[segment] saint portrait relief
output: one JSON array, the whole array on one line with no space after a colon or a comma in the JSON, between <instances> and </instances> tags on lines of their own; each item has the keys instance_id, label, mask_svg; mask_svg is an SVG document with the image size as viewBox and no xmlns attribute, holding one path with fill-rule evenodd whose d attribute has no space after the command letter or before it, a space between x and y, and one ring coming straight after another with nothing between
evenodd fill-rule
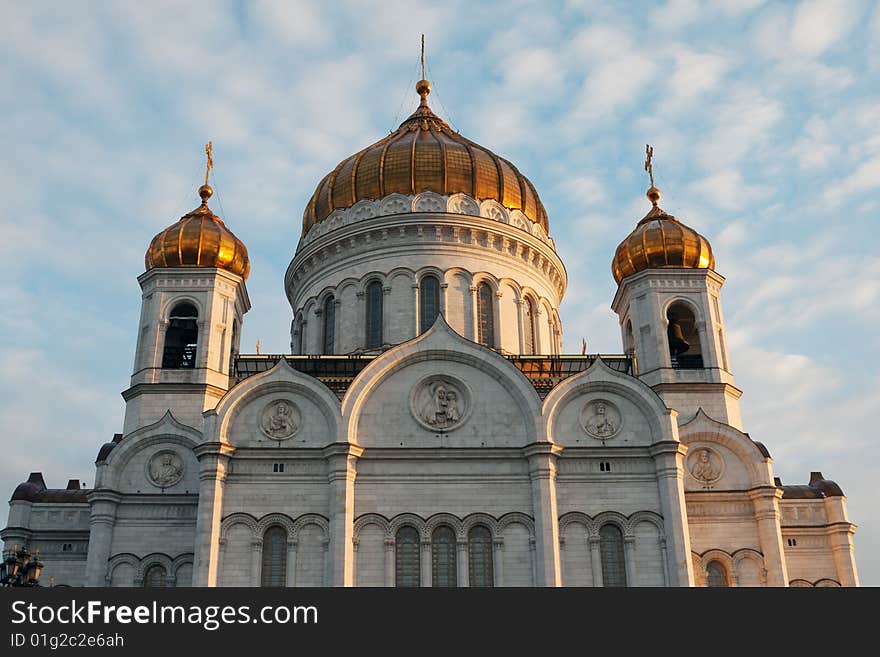
<instances>
[{"instance_id":1,"label":"saint portrait relief","mask_svg":"<svg viewBox=\"0 0 880 657\"><path fill-rule=\"evenodd\" d=\"M274 440L284 440L291 437L300 429L300 413L294 404L286 400L277 400L267 405L261 416L260 427L263 433L268 437Z\"/></svg>"},{"instance_id":2,"label":"saint portrait relief","mask_svg":"<svg viewBox=\"0 0 880 657\"><path fill-rule=\"evenodd\" d=\"M588 434L597 439L604 440L614 437L619 431L622 425L622 419L620 413L615 405L605 400L593 400L586 405L582 413L582 427Z\"/></svg>"},{"instance_id":3,"label":"saint portrait relief","mask_svg":"<svg viewBox=\"0 0 880 657\"><path fill-rule=\"evenodd\" d=\"M161 488L166 488L174 485L182 479L184 468L183 459L174 451L166 450L157 453L149 460L147 470L148 477L152 483Z\"/></svg>"},{"instance_id":4,"label":"saint portrait relief","mask_svg":"<svg viewBox=\"0 0 880 657\"><path fill-rule=\"evenodd\" d=\"M690 472L693 477L705 483L711 483L719 479L721 475L722 469L720 458L707 448L699 448L690 459Z\"/></svg>"},{"instance_id":5,"label":"saint portrait relief","mask_svg":"<svg viewBox=\"0 0 880 657\"><path fill-rule=\"evenodd\" d=\"M412 403L414 417L426 428L442 431L455 428L462 423L468 408L468 396L463 386L445 379L433 379L421 383L415 388Z\"/></svg>"}]
</instances>

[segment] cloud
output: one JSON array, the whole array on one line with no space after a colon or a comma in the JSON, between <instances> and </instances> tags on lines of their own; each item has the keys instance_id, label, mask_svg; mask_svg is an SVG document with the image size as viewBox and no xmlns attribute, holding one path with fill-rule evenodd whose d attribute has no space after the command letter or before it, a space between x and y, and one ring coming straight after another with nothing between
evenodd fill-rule
<instances>
[{"instance_id":1,"label":"cloud","mask_svg":"<svg viewBox=\"0 0 880 657\"><path fill-rule=\"evenodd\" d=\"M858 3L852 0L837 0L830 2L823 0L803 0L794 12L789 38L791 47L797 52L809 56L820 55L834 46L846 36L853 27L858 15Z\"/></svg>"}]
</instances>

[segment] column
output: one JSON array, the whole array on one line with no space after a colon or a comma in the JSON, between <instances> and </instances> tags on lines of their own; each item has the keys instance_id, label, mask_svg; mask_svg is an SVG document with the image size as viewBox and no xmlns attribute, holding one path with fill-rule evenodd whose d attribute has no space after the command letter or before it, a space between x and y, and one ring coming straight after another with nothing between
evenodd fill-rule
<instances>
[{"instance_id":1,"label":"column","mask_svg":"<svg viewBox=\"0 0 880 657\"><path fill-rule=\"evenodd\" d=\"M98 489L86 494L90 505L90 532L86 568L86 585L92 587L107 586L108 562L111 555L111 549L118 505L122 498L120 493L107 489Z\"/></svg>"},{"instance_id":2,"label":"column","mask_svg":"<svg viewBox=\"0 0 880 657\"><path fill-rule=\"evenodd\" d=\"M457 579L458 587L463 588L469 586L469 564L468 545L466 540L459 540L457 543Z\"/></svg>"},{"instance_id":3,"label":"column","mask_svg":"<svg viewBox=\"0 0 880 657\"><path fill-rule=\"evenodd\" d=\"M669 567L667 554L666 541L662 535L659 539L659 544L663 573L663 586L669 586L670 579L669 574Z\"/></svg>"},{"instance_id":4,"label":"column","mask_svg":"<svg viewBox=\"0 0 880 657\"><path fill-rule=\"evenodd\" d=\"M421 316L419 303L420 297L420 290L418 280L412 284L412 291L413 307L414 311L412 315L413 320L412 323L412 336L414 337L419 335L431 327L425 327L421 326Z\"/></svg>"},{"instance_id":5,"label":"column","mask_svg":"<svg viewBox=\"0 0 880 657\"><path fill-rule=\"evenodd\" d=\"M650 447L650 453L654 460L658 479L658 487L664 526L669 574L669 585L683 587L694 586L694 580L690 549L690 541L683 485L683 462L687 447L676 441L671 440L656 443Z\"/></svg>"},{"instance_id":6,"label":"column","mask_svg":"<svg viewBox=\"0 0 880 657\"><path fill-rule=\"evenodd\" d=\"M287 546L286 581L286 587L296 587L296 572L298 552L298 539L288 538Z\"/></svg>"},{"instance_id":7,"label":"column","mask_svg":"<svg viewBox=\"0 0 880 657\"><path fill-rule=\"evenodd\" d=\"M351 586L357 586L357 554L359 545L359 541L354 538L352 546L352 582Z\"/></svg>"},{"instance_id":8,"label":"column","mask_svg":"<svg viewBox=\"0 0 880 657\"><path fill-rule=\"evenodd\" d=\"M222 573L225 563L227 542L225 538L221 538L219 541L218 556L218 573ZM223 582L220 576L218 574L218 586L223 586ZM193 575L194 579L196 574L194 570Z\"/></svg>"},{"instance_id":9,"label":"column","mask_svg":"<svg viewBox=\"0 0 880 657\"><path fill-rule=\"evenodd\" d=\"M753 504L758 530L759 543L764 557L764 566L767 572L767 586L788 586L788 579L781 533L781 516L778 502L783 493L781 489L771 486L766 486L749 491L749 496Z\"/></svg>"},{"instance_id":10,"label":"column","mask_svg":"<svg viewBox=\"0 0 880 657\"><path fill-rule=\"evenodd\" d=\"M328 514L330 529L329 544L326 559L327 586L354 586L354 484L356 476L356 460L363 452L363 448L347 443L334 443L324 449L324 457L328 460L329 506Z\"/></svg>"},{"instance_id":11,"label":"column","mask_svg":"<svg viewBox=\"0 0 880 657\"><path fill-rule=\"evenodd\" d=\"M853 537L855 526L849 520L846 508L845 497L839 496L825 497L824 503L828 525L827 529L838 580L842 586L849 587L859 586L859 581L854 554Z\"/></svg>"},{"instance_id":12,"label":"column","mask_svg":"<svg viewBox=\"0 0 880 657\"><path fill-rule=\"evenodd\" d=\"M478 315L477 296L477 286L472 285L468 288L471 295L471 331L469 335L467 329L468 328L466 319L463 328L466 334L464 337L474 342L478 342L479 331L478 326L479 319Z\"/></svg>"},{"instance_id":13,"label":"column","mask_svg":"<svg viewBox=\"0 0 880 657\"><path fill-rule=\"evenodd\" d=\"M432 568L431 545L429 540L422 539L420 544L421 550L420 566L421 572L421 587L432 587Z\"/></svg>"},{"instance_id":14,"label":"column","mask_svg":"<svg viewBox=\"0 0 880 657\"><path fill-rule=\"evenodd\" d=\"M637 574L635 558L635 536L624 536L625 564L627 583L629 587L633 587L638 586L637 579Z\"/></svg>"},{"instance_id":15,"label":"column","mask_svg":"<svg viewBox=\"0 0 880 657\"><path fill-rule=\"evenodd\" d=\"M591 566L593 585L595 587L603 587L603 579L601 559L600 548L600 539L598 533L594 534L590 533L589 540L591 559Z\"/></svg>"},{"instance_id":16,"label":"column","mask_svg":"<svg viewBox=\"0 0 880 657\"><path fill-rule=\"evenodd\" d=\"M562 447L548 443L535 443L526 447L523 452L528 461L535 528L535 585L555 587L561 585L558 518L555 481L556 475L556 459L562 451Z\"/></svg>"},{"instance_id":17,"label":"column","mask_svg":"<svg viewBox=\"0 0 880 657\"><path fill-rule=\"evenodd\" d=\"M499 538L493 539L493 567L494 583L495 587L504 587L503 564L503 554L504 544L503 539Z\"/></svg>"},{"instance_id":18,"label":"column","mask_svg":"<svg viewBox=\"0 0 880 657\"><path fill-rule=\"evenodd\" d=\"M252 553L251 570L251 586L256 587L261 587L261 581L262 549L263 544L261 538L255 538L251 544Z\"/></svg>"},{"instance_id":19,"label":"column","mask_svg":"<svg viewBox=\"0 0 880 657\"><path fill-rule=\"evenodd\" d=\"M194 587L218 586L220 531L223 502L223 493L230 458L235 451L234 447L225 443L212 442L199 445L193 449L199 462L199 493L194 550Z\"/></svg>"},{"instance_id":20,"label":"column","mask_svg":"<svg viewBox=\"0 0 880 657\"><path fill-rule=\"evenodd\" d=\"M395 543L393 538L385 538L384 543L385 551L384 556L385 572L384 570L385 582L385 586L390 588L395 586L395 578L396 574L394 554Z\"/></svg>"},{"instance_id":21,"label":"column","mask_svg":"<svg viewBox=\"0 0 880 657\"><path fill-rule=\"evenodd\" d=\"M440 285L440 305L439 303L440 312L443 316L445 322L448 316L447 311L447 296L448 282L441 282Z\"/></svg>"}]
</instances>

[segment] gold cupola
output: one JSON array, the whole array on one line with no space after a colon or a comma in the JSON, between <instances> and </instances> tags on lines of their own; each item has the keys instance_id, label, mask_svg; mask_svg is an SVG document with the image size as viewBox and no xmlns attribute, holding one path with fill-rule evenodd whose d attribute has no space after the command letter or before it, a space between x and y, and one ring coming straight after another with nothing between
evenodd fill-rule
<instances>
[{"instance_id":1,"label":"gold cupola","mask_svg":"<svg viewBox=\"0 0 880 657\"><path fill-rule=\"evenodd\" d=\"M638 223L635 229L617 247L612 264L612 273L618 285L624 278L648 269L675 268L702 269L714 269L715 262L711 247L707 239L659 207L660 190L654 186L651 158L653 150L648 146L648 158L645 166L651 177L651 185L646 194L652 205L651 210Z\"/></svg>"},{"instance_id":2,"label":"gold cupola","mask_svg":"<svg viewBox=\"0 0 880 657\"><path fill-rule=\"evenodd\" d=\"M221 219L212 212L207 203L214 191L207 183L208 176L206 172L206 183L197 190L202 200L201 205L161 232L153 238L145 256L145 266L147 270L157 268L190 267L221 268L247 279L250 267L247 248L225 225ZM208 172L212 166L210 142L206 149L208 153Z\"/></svg>"},{"instance_id":3,"label":"gold cupola","mask_svg":"<svg viewBox=\"0 0 880 657\"><path fill-rule=\"evenodd\" d=\"M421 99L419 107L391 134L342 161L320 181L304 212L302 230L303 235L314 225L327 219L334 210L350 207L360 200L369 199L378 200L392 193L411 195L429 191L444 195L463 193L477 200L493 199L510 210L519 209L532 221L548 229L547 213L533 185L512 163L462 136L434 113L426 102L431 90L431 83L423 78L415 87Z\"/></svg>"}]
</instances>

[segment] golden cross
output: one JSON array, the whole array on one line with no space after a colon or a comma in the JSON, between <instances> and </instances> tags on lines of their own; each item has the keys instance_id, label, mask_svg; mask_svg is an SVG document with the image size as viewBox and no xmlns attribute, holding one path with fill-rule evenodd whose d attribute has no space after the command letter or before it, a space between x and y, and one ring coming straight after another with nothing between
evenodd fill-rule
<instances>
[{"instance_id":1,"label":"golden cross","mask_svg":"<svg viewBox=\"0 0 880 657\"><path fill-rule=\"evenodd\" d=\"M213 160L212 155L213 145L210 140L205 146L205 150L207 157L206 171L205 178L205 185L208 185L209 177L210 172L213 167Z\"/></svg>"},{"instance_id":2,"label":"golden cross","mask_svg":"<svg viewBox=\"0 0 880 657\"><path fill-rule=\"evenodd\" d=\"M425 45L425 36L423 33L421 36L421 75L422 79L425 79L425 59L424 55Z\"/></svg>"},{"instance_id":3,"label":"golden cross","mask_svg":"<svg viewBox=\"0 0 880 657\"><path fill-rule=\"evenodd\" d=\"M651 187L654 187L653 168L652 164L653 152L653 148L649 145L646 144L646 158L644 166L646 172L648 172L650 177Z\"/></svg>"}]
</instances>

